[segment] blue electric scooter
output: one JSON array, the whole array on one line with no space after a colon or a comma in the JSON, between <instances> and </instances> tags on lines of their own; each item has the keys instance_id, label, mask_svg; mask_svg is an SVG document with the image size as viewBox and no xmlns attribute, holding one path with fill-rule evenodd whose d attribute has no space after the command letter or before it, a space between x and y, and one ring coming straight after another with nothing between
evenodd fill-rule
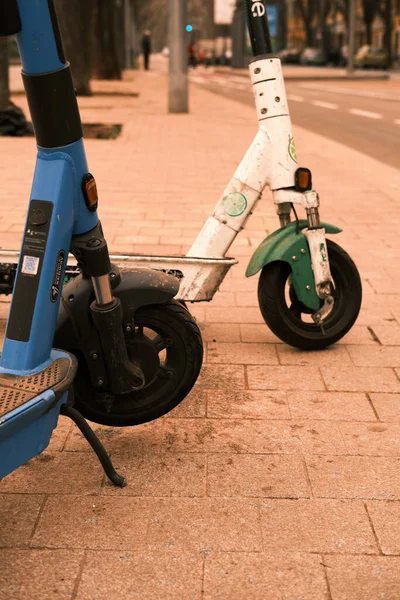
<instances>
[{"instance_id":1,"label":"blue electric scooter","mask_svg":"<svg viewBox=\"0 0 400 600\"><path fill-rule=\"evenodd\" d=\"M46 449L60 413L73 419L96 452L110 480L117 485L125 485L125 479L116 473L106 452L85 419L114 426L136 425L156 418L173 409L189 392L196 380L201 367L203 350L200 332L184 305L173 300L179 288L179 280L171 274L143 268L124 274L112 265L97 213L98 200L95 180L88 170L82 138L81 122L69 64L65 58L53 0L0 0L0 36L16 35L23 68L22 74L38 147L37 160L12 301L0 364L0 478ZM81 274L62 288L69 251L77 258Z\"/></svg>"}]
</instances>

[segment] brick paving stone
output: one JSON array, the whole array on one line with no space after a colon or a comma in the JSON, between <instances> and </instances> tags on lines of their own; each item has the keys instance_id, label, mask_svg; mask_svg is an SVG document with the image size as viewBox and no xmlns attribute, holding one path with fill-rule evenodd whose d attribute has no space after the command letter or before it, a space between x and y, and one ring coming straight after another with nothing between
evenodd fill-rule
<instances>
[{"instance_id":1,"label":"brick paving stone","mask_svg":"<svg viewBox=\"0 0 400 600\"><path fill-rule=\"evenodd\" d=\"M300 456L290 455L273 455L224 454L220 455L209 455L207 470L207 495L224 497L235 496L281 498L292 498L309 497L309 491L304 467Z\"/></svg>"},{"instance_id":2,"label":"brick paving stone","mask_svg":"<svg viewBox=\"0 0 400 600\"><path fill-rule=\"evenodd\" d=\"M197 381L197 385L202 388L211 389L239 390L245 389L244 369L243 365L204 365Z\"/></svg>"},{"instance_id":3,"label":"brick paving stone","mask_svg":"<svg viewBox=\"0 0 400 600\"><path fill-rule=\"evenodd\" d=\"M400 499L400 459L391 457L341 456L306 456L305 458L313 493L315 497L354 499Z\"/></svg>"},{"instance_id":4,"label":"brick paving stone","mask_svg":"<svg viewBox=\"0 0 400 600\"><path fill-rule=\"evenodd\" d=\"M282 343L281 340L272 333L265 323L263 324L239 324L240 329L241 339L242 342L255 342L278 343Z\"/></svg>"},{"instance_id":5,"label":"brick paving stone","mask_svg":"<svg viewBox=\"0 0 400 600\"><path fill-rule=\"evenodd\" d=\"M202 418L206 416L207 394L207 390L199 389L196 385L186 398L174 409L168 413L168 417L181 418Z\"/></svg>"},{"instance_id":6,"label":"brick paving stone","mask_svg":"<svg viewBox=\"0 0 400 600\"><path fill-rule=\"evenodd\" d=\"M340 423L339 427L344 439L346 447L348 450L349 454L371 456L400 456L400 424L392 423Z\"/></svg>"},{"instance_id":7,"label":"brick paving stone","mask_svg":"<svg viewBox=\"0 0 400 600\"><path fill-rule=\"evenodd\" d=\"M346 344L350 344L354 345L358 344L363 345L376 345L377 343L374 339L370 331L366 326L362 325L356 324L351 329L338 343L339 345Z\"/></svg>"},{"instance_id":8,"label":"brick paving stone","mask_svg":"<svg viewBox=\"0 0 400 600\"><path fill-rule=\"evenodd\" d=\"M380 342L381 344L391 346L400 346L400 325L396 323L387 324L375 324L371 327L374 333Z\"/></svg>"},{"instance_id":9,"label":"brick paving stone","mask_svg":"<svg viewBox=\"0 0 400 600\"><path fill-rule=\"evenodd\" d=\"M347 451L338 427L338 424L333 422L313 421L261 421L259 427L259 434L254 440L256 452L261 453L334 454L346 454Z\"/></svg>"},{"instance_id":10,"label":"brick paving stone","mask_svg":"<svg viewBox=\"0 0 400 600\"><path fill-rule=\"evenodd\" d=\"M290 365L309 366L313 367L318 366L329 365L352 365L351 360L346 347L343 345L334 345L329 347L322 351L304 351L288 346L285 344L278 344L277 346L279 361L280 365Z\"/></svg>"},{"instance_id":11,"label":"brick paving stone","mask_svg":"<svg viewBox=\"0 0 400 600\"><path fill-rule=\"evenodd\" d=\"M347 348L353 362L356 366L365 367L400 367L400 355L399 348L395 346L353 346L349 345Z\"/></svg>"},{"instance_id":12,"label":"brick paving stone","mask_svg":"<svg viewBox=\"0 0 400 600\"><path fill-rule=\"evenodd\" d=\"M80 568L84 555L83 551L59 550L46 550L16 549L0 549L0 558L2 566L0 573L0 596L6 600L72 600L75 582L78 577Z\"/></svg>"},{"instance_id":13,"label":"brick paving stone","mask_svg":"<svg viewBox=\"0 0 400 600\"><path fill-rule=\"evenodd\" d=\"M200 327L202 335L203 342L213 341L214 342L239 342L241 338L240 337L240 328L239 324L234 324L202 323Z\"/></svg>"},{"instance_id":14,"label":"brick paving stone","mask_svg":"<svg viewBox=\"0 0 400 600\"><path fill-rule=\"evenodd\" d=\"M213 600L217 598L223 600L298 600L329 600L328 592L321 557L317 555L310 555L297 553L285 554L255 553L234 553L212 553L206 556L205 562L204 585L204 600Z\"/></svg>"},{"instance_id":15,"label":"brick paving stone","mask_svg":"<svg viewBox=\"0 0 400 600\"><path fill-rule=\"evenodd\" d=\"M32 535L37 518L44 500L44 496L29 496L22 494L0 494L0 521L3 525L0 529L0 547L13 547L28 546Z\"/></svg>"},{"instance_id":16,"label":"brick paving stone","mask_svg":"<svg viewBox=\"0 0 400 600\"><path fill-rule=\"evenodd\" d=\"M164 451L181 452L235 452L239 453L254 452L256 436L260 435L260 421L250 420L243 421L239 419L164 419L163 439L160 446Z\"/></svg>"},{"instance_id":17,"label":"brick paving stone","mask_svg":"<svg viewBox=\"0 0 400 600\"><path fill-rule=\"evenodd\" d=\"M112 453L113 462L116 468L128 480L128 485L122 489L116 487L106 480L101 491L104 495L120 496L122 495L147 497L145 496L158 497L176 496L195 497L205 496L206 456L202 454L188 453L171 453L159 455L136 455L136 453L127 451L123 454Z\"/></svg>"},{"instance_id":18,"label":"brick paving stone","mask_svg":"<svg viewBox=\"0 0 400 600\"><path fill-rule=\"evenodd\" d=\"M207 345L207 363L240 364L250 364L273 365L279 365L275 345L262 343L251 343L247 344L243 343L209 342Z\"/></svg>"},{"instance_id":19,"label":"brick paving stone","mask_svg":"<svg viewBox=\"0 0 400 600\"><path fill-rule=\"evenodd\" d=\"M254 499L186 498L167 498L99 497L65 496L51 496L47 501L32 542L32 547L65 548L79 548L126 551L142 550L153 548L172 548L202 551L212 550L237 551L261 551L261 537L258 501Z\"/></svg>"},{"instance_id":20,"label":"brick paving stone","mask_svg":"<svg viewBox=\"0 0 400 600\"><path fill-rule=\"evenodd\" d=\"M367 503L368 510L372 520L373 525L383 553L388 555L393 554L400 554L400 540L399 533L400 511L400 501L384 501L371 501Z\"/></svg>"},{"instance_id":21,"label":"brick paving stone","mask_svg":"<svg viewBox=\"0 0 400 600\"><path fill-rule=\"evenodd\" d=\"M399 599L400 579L400 557L364 556L330 556L323 557L329 582L330 589L333 600L395 600Z\"/></svg>"},{"instance_id":22,"label":"brick paving stone","mask_svg":"<svg viewBox=\"0 0 400 600\"><path fill-rule=\"evenodd\" d=\"M265 550L271 551L294 552L292 551L311 552L356 553L374 554L378 552L373 533L363 503L356 501L309 499L288 500L261 500L261 521L264 546Z\"/></svg>"},{"instance_id":23,"label":"brick paving stone","mask_svg":"<svg viewBox=\"0 0 400 600\"><path fill-rule=\"evenodd\" d=\"M247 370L249 389L282 390L286 391L291 390L310 390L314 391L321 390L325 390L325 386L318 369L314 367L286 366L248 366Z\"/></svg>"},{"instance_id":24,"label":"brick paving stone","mask_svg":"<svg viewBox=\"0 0 400 600\"><path fill-rule=\"evenodd\" d=\"M206 313L206 321L212 323L257 323L261 324L264 323L262 316L258 308L240 307L229 307L225 308L219 307L207 306L205 311Z\"/></svg>"},{"instance_id":25,"label":"brick paving stone","mask_svg":"<svg viewBox=\"0 0 400 600\"><path fill-rule=\"evenodd\" d=\"M331 392L311 392L300 391L296 392L288 392L287 397L290 410L294 419L314 419L342 421L376 421L376 417L374 412L369 403L366 395L361 393Z\"/></svg>"},{"instance_id":26,"label":"brick paving stone","mask_svg":"<svg viewBox=\"0 0 400 600\"><path fill-rule=\"evenodd\" d=\"M287 401L287 393L282 391L250 391L228 392L220 390L208 391L207 414L208 418L259 419L290 419L290 413Z\"/></svg>"},{"instance_id":27,"label":"brick paving stone","mask_svg":"<svg viewBox=\"0 0 400 600\"><path fill-rule=\"evenodd\" d=\"M88 551L77 593L76 600L176 600L180 598L186 600L201 600L202 591L203 556L199 553L156 549L151 551L120 552Z\"/></svg>"},{"instance_id":28,"label":"brick paving stone","mask_svg":"<svg viewBox=\"0 0 400 600\"><path fill-rule=\"evenodd\" d=\"M329 391L372 392L400 392L400 382L393 369L385 368L349 367L345 366L340 368L334 367L321 367L321 373Z\"/></svg>"},{"instance_id":29,"label":"brick paving stone","mask_svg":"<svg viewBox=\"0 0 400 600\"><path fill-rule=\"evenodd\" d=\"M46 451L22 466L0 482L0 492L18 492L26 494L37 494L41 493L50 494L94 494L99 493L104 474L96 456L92 453L77 453L63 452L53 453Z\"/></svg>"},{"instance_id":30,"label":"brick paving stone","mask_svg":"<svg viewBox=\"0 0 400 600\"><path fill-rule=\"evenodd\" d=\"M373 393L369 395L373 405L379 416L382 421L395 422L400 422L400 394L387 394Z\"/></svg>"},{"instance_id":31,"label":"brick paving stone","mask_svg":"<svg viewBox=\"0 0 400 600\"><path fill-rule=\"evenodd\" d=\"M64 447L70 433L74 426L73 422L67 417L60 416L58 422L57 427L53 431L49 445L47 448L48 451L61 451Z\"/></svg>"}]
</instances>

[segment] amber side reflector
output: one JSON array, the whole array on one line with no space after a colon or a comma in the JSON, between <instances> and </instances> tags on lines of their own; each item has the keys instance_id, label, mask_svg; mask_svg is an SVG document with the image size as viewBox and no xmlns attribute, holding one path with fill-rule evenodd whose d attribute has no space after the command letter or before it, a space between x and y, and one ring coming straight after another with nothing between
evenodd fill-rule
<instances>
[{"instance_id":1,"label":"amber side reflector","mask_svg":"<svg viewBox=\"0 0 400 600\"><path fill-rule=\"evenodd\" d=\"M97 188L96 184L95 179L92 174L88 173L83 176L82 182L82 189L88 209L89 211L94 212L97 210L98 204L98 197Z\"/></svg>"},{"instance_id":2,"label":"amber side reflector","mask_svg":"<svg viewBox=\"0 0 400 600\"><path fill-rule=\"evenodd\" d=\"M295 184L296 190L301 192L310 191L312 188L312 178L311 171L306 168L297 168L295 175Z\"/></svg>"}]
</instances>

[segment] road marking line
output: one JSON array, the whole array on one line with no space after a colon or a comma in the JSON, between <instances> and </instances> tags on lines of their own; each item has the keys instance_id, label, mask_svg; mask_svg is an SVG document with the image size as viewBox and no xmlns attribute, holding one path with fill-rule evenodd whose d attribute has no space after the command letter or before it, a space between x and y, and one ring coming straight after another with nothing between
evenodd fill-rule
<instances>
[{"instance_id":1,"label":"road marking line","mask_svg":"<svg viewBox=\"0 0 400 600\"><path fill-rule=\"evenodd\" d=\"M400 119L396 119L394 122L395 124L400 125Z\"/></svg>"},{"instance_id":2,"label":"road marking line","mask_svg":"<svg viewBox=\"0 0 400 600\"><path fill-rule=\"evenodd\" d=\"M286 96L288 97L287 98L292 101L297 102L304 102L304 98L300 96L290 94Z\"/></svg>"},{"instance_id":3,"label":"road marking line","mask_svg":"<svg viewBox=\"0 0 400 600\"><path fill-rule=\"evenodd\" d=\"M354 115L361 116L374 119L381 119L382 115L378 113L367 111L356 109L349 109L349 112Z\"/></svg>"},{"instance_id":4,"label":"road marking line","mask_svg":"<svg viewBox=\"0 0 400 600\"><path fill-rule=\"evenodd\" d=\"M330 109L337 109L340 107L336 104L320 101L312 101L312 104L319 107Z\"/></svg>"},{"instance_id":5,"label":"road marking line","mask_svg":"<svg viewBox=\"0 0 400 600\"><path fill-rule=\"evenodd\" d=\"M324 86L320 84L306 84L298 84L301 89L315 90L332 93L351 95L363 97L367 97L386 100L399 101L399 96L395 94L386 94L381 92L377 92L366 90L336 86Z\"/></svg>"},{"instance_id":6,"label":"road marking line","mask_svg":"<svg viewBox=\"0 0 400 600\"><path fill-rule=\"evenodd\" d=\"M191 76L190 75L189 80L195 83L203 84L206 83L206 82L205 78L201 77Z\"/></svg>"}]
</instances>

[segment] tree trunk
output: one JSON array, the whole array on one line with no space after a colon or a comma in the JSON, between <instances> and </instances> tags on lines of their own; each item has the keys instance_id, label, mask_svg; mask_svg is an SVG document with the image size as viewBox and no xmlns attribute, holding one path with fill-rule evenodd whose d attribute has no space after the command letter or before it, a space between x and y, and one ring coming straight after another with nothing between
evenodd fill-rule
<instances>
[{"instance_id":1,"label":"tree trunk","mask_svg":"<svg viewBox=\"0 0 400 600\"><path fill-rule=\"evenodd\" d=\"M385 0L385 14L384 21L385 25L384 40L384 48L387 54L388 58L387 66L389 69L392 65L392 51L391 38L393 25L392 18L392 4L391 0Z\"/></svg>"},{"instance_id":2,"label":"tree trunk","mask_svg":"<svg viewBox=\"0 0 400 600\"><path fill-rule=\"evenodd\" d=\"M93 16L94 20L94 25L92 29L91 52L91 58L92 76L98 79L122 79L121 50L119 39L122 34L118 29L118 25L120 17L120 3L115 0L96 0L95 8Z\"/></svg>"},{"instance_id":3,"label":"tree trunk","mask_svg":"<svg viewBox=\"0 0 400 600\"><path fill-rule=\"evenodd\" d=\"M9 72L8 49L8 38L4 37L0 37L0 111L4 110L9 106L10 102L9 79Z\"/></svg>"},{"instance_id":4,"label":"tree trunk","mask_svg":"<svg viewBox=\"0 0 400 600\"><path fill-rule=\"evenodd\" d=\"M91 95L90 82L90 37L92 6L92 0L56 0L56 5L66 57L70 63L74 84L79 95L86 96Z\"/></svg>"},{"instance_id":5,"label":"tree trunk","mask_svg":"<svg viewBox=\"0 0 400 600\"><path fill-rule=\"evenodd\" d=\"M366 29L366 44L371 45L372 45L372 21L368 21L368 23L364 18L364 21Z\"/></svg>"}]
</instances>

